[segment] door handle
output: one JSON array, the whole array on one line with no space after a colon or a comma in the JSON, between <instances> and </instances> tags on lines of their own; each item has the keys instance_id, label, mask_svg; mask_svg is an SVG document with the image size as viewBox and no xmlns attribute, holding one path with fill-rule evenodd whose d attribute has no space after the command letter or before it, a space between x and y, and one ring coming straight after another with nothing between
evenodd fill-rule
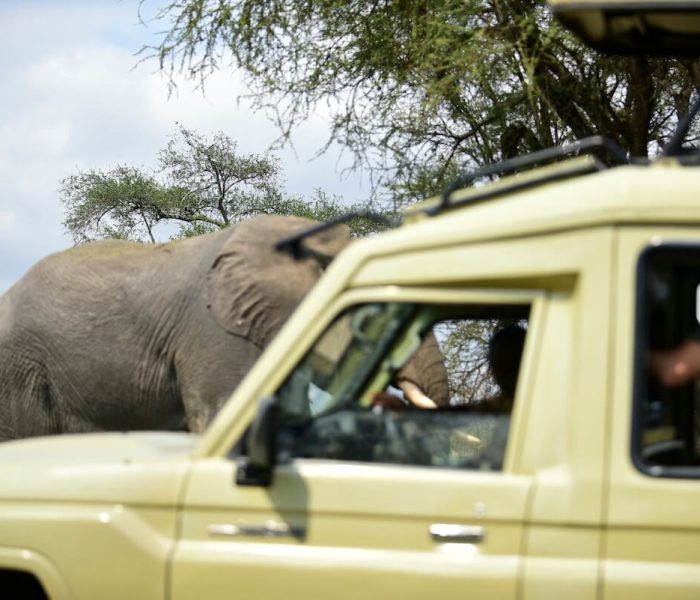
<instances>
[{"instance_id":1,"label":"door handle","mask_svg":"<svg viewBox=\"0 0 700 600\"><path fill-rule=\"evenodd\" d=\"M453 543L470 543L474 544L483 542L485 538L485 528L482 526L451 524L445 524L437 523L430 525L429 530L431 536L435 541Z\"/></svg>"},{"instance_id":2,"label":"door handle","mask_svg":"<svg viewBox=\"0 0 700 600\"><path fill-rule=\"evenodd\" d=\"M243 536L252 537L278 538L283 537L303 538L305 533L305 529L286 525L288 524L272 521L267 521L266 523L258 525L254 524L212 524L208 526L206 530L208 534L216 536L233 537Z\"/></svg>"}]
</instances>

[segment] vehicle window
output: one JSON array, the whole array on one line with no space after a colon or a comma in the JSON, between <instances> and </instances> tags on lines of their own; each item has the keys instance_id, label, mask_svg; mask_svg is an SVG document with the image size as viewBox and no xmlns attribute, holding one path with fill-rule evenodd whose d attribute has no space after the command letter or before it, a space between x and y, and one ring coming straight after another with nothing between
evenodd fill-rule
<instances>
[{"instance_id":1,"label":"vehicle window","mask_svg":"<svg viewBox=\"0 0 700 600\"><path fill-rule=\"evenodd\" d=\"M654 475L699 477L700 457L700 332L698 292L700 284L700 247L671 245L649 248L640 259L638 295L636 376L632 447L635 464L646 473Z\"/></svg>"},{"instance_id":2,"label":"vehicle window","mask_svg":"<svg viewBox=\"0 0 700 600\"><path fill-rule=\"evenodd\" d=\"M378 303L355 306L338 316L279 390L278 461L283 463L298 458L305 458L492 470L501 470L528 322L528 306L471 306Z\"/></svg>"}]
</instances>

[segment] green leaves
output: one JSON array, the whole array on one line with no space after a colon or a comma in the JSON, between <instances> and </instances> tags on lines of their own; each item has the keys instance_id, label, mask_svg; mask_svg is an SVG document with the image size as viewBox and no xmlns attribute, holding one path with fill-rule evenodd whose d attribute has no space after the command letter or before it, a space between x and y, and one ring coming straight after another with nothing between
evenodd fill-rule
<instances>
[{"instance_id":1,"label":"green leaves","mask_svg":"<svg viewBox=\"0 0 700 600\"><path fill-rule=\"evenodd\" d=\"M700 71L693 61L608 57L591 52L554 21L544 0L177 0L166 4L159 15L166 28L159 46L142 51L160 59L162 68L171 74L182 72L201 81L226 58L247 75L257 107L272 110L285 135L320 106L331 110L332 139L352 150L359 166L369 168L380 188L389 184L406 200L413 197L418 171L428 195L439 192L443 175L594 134L606 135L636 154L655 153L672 132L679 114L687 109L689 95L700 86ZM426 188L426 172L435 173L433 188Z\"/></svg>"},{"instance_id":2,"label":"green leaves","mask_svg":"<svg viewBox=\"0 0 700 600\"><path fill-rule=\"evenodd\" d=\"M157 221L168 196L167 190L150 175L135 168L126 166L118 166L107 172L92 170L72 175L62 180L60 191L67 211L64 224L77 243L98 238L139 239L149 238L154 242L152 229Z\"/></svg>"},{"instance_id":3,"label":"green leaves","mask_svg":"<svg viewBox=\"0 0 700 600\"><path fill-rule=\"evenodd\" d=\"M156 228L165 229L169 237L189 237L206 233L259 214L288 214L323 220L353 209L342 204L341 198L328 196L319 189L310 201L283 193L280 187L281 168L277 158L268 154L240 154L234 141L221 132L208 137L181 127L158 155L159 168L153 171L122 165L106 170L89 170L70 175L60 182L60 194L67 212L64 224L76 243L97 239L110 238L155 242L159 239ZM357 225L357 235L365 234L369 227Z\"/></svg>"}]
</instances>

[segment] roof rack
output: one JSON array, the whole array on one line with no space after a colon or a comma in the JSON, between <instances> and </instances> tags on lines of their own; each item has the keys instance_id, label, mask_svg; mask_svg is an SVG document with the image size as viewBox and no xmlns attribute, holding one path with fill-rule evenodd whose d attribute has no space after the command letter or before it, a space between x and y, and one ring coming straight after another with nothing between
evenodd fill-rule
<instances>
[{"instance_id":1,"label":"roof rack","mask_svg":"<svg viewBox=\"0 0 700 600\"><path fill-rule=\"evenodd\" d=\"M457 177L444 191L440 203L427 208L424 212L431 216L438 214L447 208L480 202L501 194L506 190L495 190L485 187L483 193L478 193L456 203L450 203L452 194L479 179L496 175L514 174L525 168L553 161L571 155L575 155L597 149L605 150L620 164L648 164L648 159L633 158L615 142L602 136L591 136L572 143L546 149L485 166ZM608 167L601 161L595 159L577 165L571 169L560 169L544 179L525 179L508 187L507 191L540 185L545 181L551 181L602 170Z\"/></svg>"},{"instance_id":2,"label":"roof rack","mask_svg":"<svg viewBox=\"0 0 700 600\"><path fill-rule=\"evenodd\" d=\"M597 135L488 165L458 176L442 193L440 202L421 210L426 216L434 216L449 208L475 204L517 190L521 190L551 182L607 169L608 165L589 153L594 150L603 150L619 164L650 164L650 160L645 157L633 157L615 142L603 136ZM356 218L364 218L394 228L398 223L384 215L370 211L351 211L276 242L275 249L282 251L288 251L296 258L303 256L301 242L306 238ZM589 160L569 161L557 169L537 177L526 176L510 181L509 185L501 187L485 186L459 201L451 202L452 194L477 180L485 177L513 175L527 168L552 162L565 157L587 153ZM674 156L687 163L700 163L700 151L694 148L683 148L682 142L693 120L700 110L700 95L688 112L680 121L672 138L662 150L661 157Z\"/></svg>"}]
</instances>

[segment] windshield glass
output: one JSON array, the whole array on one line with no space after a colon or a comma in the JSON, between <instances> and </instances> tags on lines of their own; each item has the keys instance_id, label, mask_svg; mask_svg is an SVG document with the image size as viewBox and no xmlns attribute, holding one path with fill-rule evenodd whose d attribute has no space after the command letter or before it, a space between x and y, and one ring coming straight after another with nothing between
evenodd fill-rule
<instances>
[{"instance_id":1,"label":"windshield glass","mask_svg":"<svg viewBox=\"0 0 700 600\"><path fill-rule=\"evenodd\" d=\"M371 304L356 306L341 315L316 343L279 391L279 406L286 420L304 420L336 409L355 399L365 382L373 373L377 365L409 320L414 308L411 304Z\"/></svg>"},{"instance_id":2,"label":"windshield glass","mask_svg":"<svg viewBox=\"0 0 700 600\"><path fill-rule=\"evenodd\" d=\"M503 304L363 303L341 312L309 350L278 391L277 460L280 465L298 459L338 460L449 468L500 470L503 465L511 415L528 327L529 306Z\"/></svg>"}]
</instances>

